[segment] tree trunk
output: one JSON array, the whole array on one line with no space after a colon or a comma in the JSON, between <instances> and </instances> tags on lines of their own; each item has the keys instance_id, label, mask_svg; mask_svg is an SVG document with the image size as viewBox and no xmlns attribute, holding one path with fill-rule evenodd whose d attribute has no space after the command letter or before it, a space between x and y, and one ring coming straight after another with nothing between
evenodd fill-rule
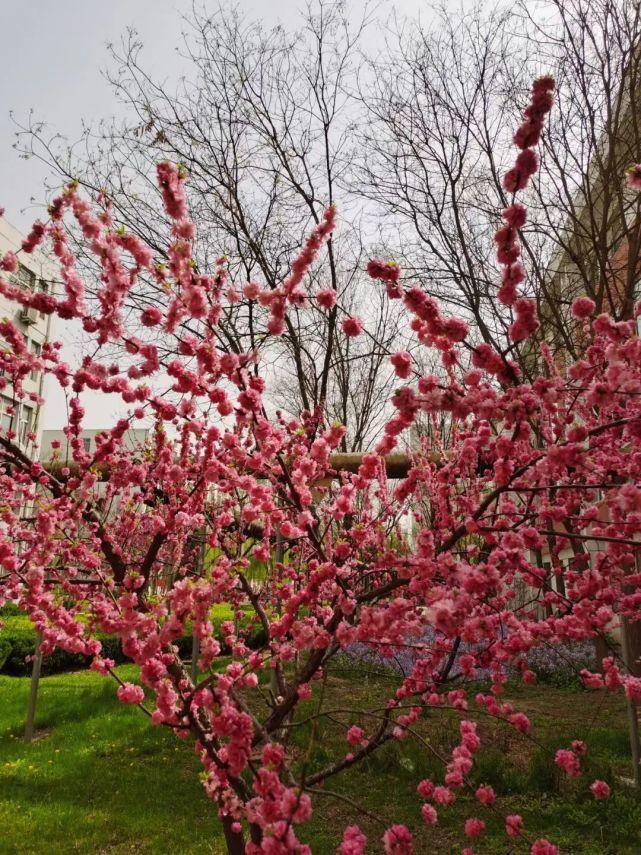
<instances>
[{"instance_id":1,"label":"tree trunk","mask_svg":"<svg viewBox=\"0 0 641 855\"><path fill-rule=\"evenodd\" d=\"M638 790L641 784L641 740L639 734L639 726L637 708L635 701L626 696L626 707L628 718L634 785ZM628 621L624 616L622 624L622 653L627 672L634 674L634 662L630 640L630 629Z\"/></svg>"},{"instance_id":2,"label":"tree trunk","mask_svg":"<svg viewBox=\"0 0 641 855\"><path fill-rule=\"evenodd\" d=\"M35 723L36 705L42 659L41 647L42 637L39 632L36 637L36 643L32 669L30 692L25 729L25 742L30 743L33 739L35 731Z\"/></svg>"},{"instance_id":3,"label":"tree trunk","mask_svg":"<svg viewBox=\"0 0 641 855\"><path fill-rule=\"evenodd\" d=\"M231 828L235 821L228 816L221 817L228 855L245 855L245 841L243 831L237 832Z\"/></svg>"}]
</instances>

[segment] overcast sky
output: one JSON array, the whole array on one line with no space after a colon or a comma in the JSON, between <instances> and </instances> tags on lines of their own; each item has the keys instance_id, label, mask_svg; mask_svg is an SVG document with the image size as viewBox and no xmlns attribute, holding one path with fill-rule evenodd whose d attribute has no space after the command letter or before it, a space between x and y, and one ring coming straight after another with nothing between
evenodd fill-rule
<instances>
[{"instance_id":1,"label":"overcast sky","mask_svg":"<svg viewBox=\"0 0 641 855\"><path fill-rule=\"evenodd\" d=\"M79 138L83 121L89 122L119 114L121 109L102 73L109 65L108 42L117 43L130 26L139 33L143 43L146 67L155 75L175 80L180 73L181 61L176 51L184 24L181 18L192 8L192 0L26 0L10 3L5 0L2 4L2 51L3 71L0 77L0 206L11 223L24 231L43 212L45 167L33 159L24 161L14 149L16 126L10 115L21 125L29 123L30 110L34 120L46 122L49 133L60 133L71 142ZM238 0L240 12L251 17L260 16L268 24L282 23L289 28L304 0ZM429 4L420 0L383 0L377 5L381 17L395 9L399 14L429 18ZM51 392L44 419L44 427L60 427L65 419L60 398ZM101 427L115 415L100 407L87 422L86 427ZM218 0L197 0L199 6L214 9L220 5ZM347 0L348 8L362 9L362 0ZM451 0L451 6L470 5L471 0ZM55 337L66 338L63 331L55 329Z\"/></svg>"},{"instance_id":2,"label":"overcast sky","mask_svg":"<svg viewBox=\"0 0 641 855\"><path fill-rule=\"evenodd\" d=\"M89 121L118 114L119 107L102 73L109 63L108 42L117 43L128 27L134 27L144 40L147 61L154 71L173 77L177 74L178 62L174 46L179 42L182 25L181 16L191 8L191 0L24 0L21 3L2 3L2 36L3 73L0 79L0 205L5 206L7 219L24 229L39 212L29 206L32 197L41 202L45 170L36 163L22 161L13 147L16 127L9 114L22 124L28 122L30 109L35 119L46 122L52 133L56 131L73 141L79 137L82 120ZM257 5L251 0L245 0L248 10Z\"/></svg>"},{"instance_id":3,"label":"overcast sky","mask_svg":"<svg viewBox=\"0 0 641 855\"><path fill-rule=\"evenodd\" d=\"M107 43L117 43L128 27L135 28L143 40L146 65L155 73L174 79L179 73L180 61L175 49L183 27L182 16L190 10L193 0L23 0L19 3L2 2L2 48L3 72L0 78L0 206L6 207L6 217L19 228L25 229L40 212L30 201L43 202L44 167L33 161L22 161L14 149L16 127L9 113L21 124L28 123L30 109L35 119L46 122L50 131L60 133L72 141L79 138L82 120L89 121L118 114L120 107L102 73L109 64ZM290 25L301 5L297 0L240 0L237 7L248 16L260 16L268 23ZM385 0L379 6L383 15L394 8L401 14L429 16L429 4L420 0ZM347 0L348 6L361 7L361 0ZM217 8L220 3L204 0L205 7Z\"/></svg>"}]
</instances>

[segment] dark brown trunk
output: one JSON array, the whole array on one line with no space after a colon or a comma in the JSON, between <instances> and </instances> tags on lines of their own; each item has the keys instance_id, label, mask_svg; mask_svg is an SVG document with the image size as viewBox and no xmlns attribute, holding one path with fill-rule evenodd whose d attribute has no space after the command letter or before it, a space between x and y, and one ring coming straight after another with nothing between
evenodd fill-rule
<instances>
[{"instance_id":1,"label":"dark brown trunk","mask_svg":"<svg viewBox=\"0 0 641 855\"><path fill-rule=\"evenodd\" d=\"M235 820L228 816L222 816L222 822L228 855L245 855L245 841L243 832L237 832L232 829Z\"/></svg>"}]
</instances>

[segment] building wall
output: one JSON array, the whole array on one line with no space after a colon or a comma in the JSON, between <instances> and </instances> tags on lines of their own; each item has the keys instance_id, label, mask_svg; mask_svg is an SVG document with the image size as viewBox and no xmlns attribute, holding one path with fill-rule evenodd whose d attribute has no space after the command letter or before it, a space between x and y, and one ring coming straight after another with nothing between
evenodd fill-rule
<instances>
[{"instance_id":1,"label":"building wall","mask_svg":"<svg viewBox=\"0 0 641 855\"><path fill-rule=\"evenodd\" d=\"M53 460L62 463L71 462L72 458L69 446L69 441L62 430L43 430L40 447L40 459L45 465ZM107 482L99 479L92 489L93 497L96 504L96 510L106 518L111 518L117 511L120 505L121 498L118 492L110 499L108 507L105 502L108 491ZM124 448L134 450L144 444L151 434L149 429L129 429L124 436ZM96 436L107 429L89 429L81 431L80 438L84 442L87 453L92 454L96 449ZM54 441L60 442L60 447L55 449L51 446Z\"/></svg>"},{"instance_id":2,"label":"building wall","mask_svg":"<svg viewBox=\"0 0 641 855\"><path fill-rule=\"evenodd\" d=\"M52 292L56 290L56 268L45 254L37 250L29 255L19 250L24 236L5 219L0 216L0 256L11 250L16 253L20 262L20 267L16 274L3 274L14 283ZM31 430L40 438L42 419L42 407L29 400L20 401L14 400L12 388L7 386L0 390L0 425L5 430L14 430L22 448L29 454L35 454L34 444L27 441L24 435ZM25 310L19 305L0 295L0 317L6 317L12 320L25 336L32 352L38 353L50 335L51 317L34 310ZM43 380L42 371L31 375L24 383L24 388L27 393L43 394ZM12 406L16 412L11 414Z\"/></svg>"},{"instance_id":3,"label":"building wall","mask_svg":"<svg viewBox=\"0 0 641 855\"><path fill-rule=\"evenodd\" d=\"M584 141L591 160L570 200L565 204L566 220L559 228L558 247L549 264L547 290L541 306L540 318L548 339L558 337L556 326L560 322L573 331L569 311L573 299L586 294L596 301L598 312L608 312L617 320L629 320L640 295L637 285L641 270L641 208L638 190L630 186L626 179L626 170L639 161L641 153L641 128L638 92L641 81L641 50L638 45L628 62L619 89L604 93L604 102L610 105L596 144L589 138ZM571 187L575 179L569 170L566 177ZM595 104L595 115L600 115L601 109ZM582 348L579 340L578 351Z\"/></svg>"},{"instance_id":4,"label":"building wall","mask_svg":"<svg viewBox=\"0 0 641 855\"><path fill-rule=\"evenodd\" d=\"M49 461L56 451L56 456L59 460L66 461L70 456L69 441L62 430L46 430L42 432L40 446L40 460L44 462ZM127 430L124 436L125 448L133 450L145 443L151 432L147 429L141 428ZM101 429L87 429L82 431L80 436L85 445L85 450L91 454L96 450L96 436L108 428ZM54 441L60 442L60 448L56 450L52 447Z\"/></svg>"}]
</instances>

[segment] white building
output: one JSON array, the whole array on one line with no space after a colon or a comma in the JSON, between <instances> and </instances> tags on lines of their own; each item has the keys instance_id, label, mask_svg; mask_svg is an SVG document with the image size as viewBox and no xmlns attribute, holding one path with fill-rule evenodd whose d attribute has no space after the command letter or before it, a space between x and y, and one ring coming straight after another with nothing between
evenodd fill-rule
<instances>
[{"instance_id":1,"label":"white building","mask_svg":"<svg viewBox=\"0 0 641 855\"><path fill-rule=\"evenodd\" d=\"M52 462L64 465L74 462L69 441L62 429L50 429L42 431L40 449L40 461L45 465ZM119 494L113 495L107 507L105 503L108 490L106 481L99 479L92 489L93 497L96 504L96 508L108 518L115 513L121 503ZM124 433L124 448L134 451L141 450L150 437L152 432L148 429L142 428L136 429L132 428ZM86 429L81 431L80 436L85 452L92 455L96 450L96 437L107 429Z\"/></svg>"},{"instance_id":2,"label":"white building","mask_svg":"<svg viewBox=\"0 0 641 855\"><path fill-rule=\"evenodd\" d=\"M41 435L40 448L40 461L47 462L54 457L62 463L72 459L69 443L63 429L43 430ZM124 447L130 450L135 450L145 444L151 433L149 429L143 428L133 428L126 431L124 435ZM85 451L90 454L96 451L96 436L107 429L83 429L80 435ZM52 445L53 441L60 444L56 449Z\"/></svg>"},{"instance_id":3,"label":"white building","mask_svg":"<svg viewBox=\"0 0 641 855\"><path fill-rule=\"evenodd\" d=\"M5 219L0 216L0 256L11 250L16 253L20 263L18 270L13 274L1 274L12 282L21 286L44 291L53 291L56 278L56 268L43 252L36 250L29 255L19 250L25 237ZM0 427L3 432L14 430L19 443L26 453L34 454L34 445L27 440L27 434L31 432L40 437L42 420L42 407L29 400L20 401L14 398L10 386L5 386L0 392ZM26 309L0 295L0 317L8 317L17 325L27 340L28 347L34 354L39 355L43 345L50 335L51 317L31 308ZM24 384L25 392L43 395L43 372L34 371Z\"/></svg>"}]
</instances>

